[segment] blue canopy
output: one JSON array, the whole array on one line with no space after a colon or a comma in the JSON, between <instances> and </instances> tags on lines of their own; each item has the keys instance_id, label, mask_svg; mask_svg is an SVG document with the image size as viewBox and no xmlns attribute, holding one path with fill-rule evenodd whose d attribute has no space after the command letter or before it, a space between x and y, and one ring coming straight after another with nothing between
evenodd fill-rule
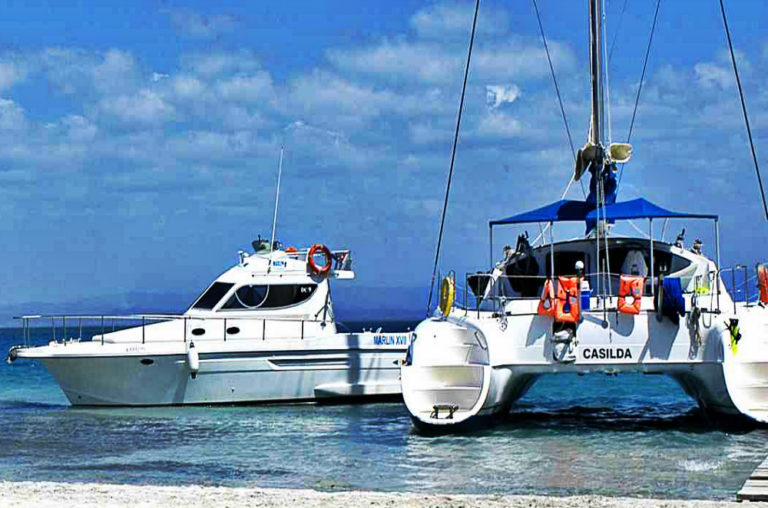
<instances>
[{"instance_id":1,"label":"blue canopy","mask_svg":"<svg viewBox=\"0 0 768 508\"><path fill-rule=\"evenodd\" d=\"M561 200L543 207L499 220L489 221L490 226L499 225L541 222L590 221L594 222L598 217L594 206L583 201ZM617 220L667 218L693 218L718 220L718 215L684 213L667 210L642 198L614 203L600 209L600 219L605 219L610 221Z\"/></svg>"}]
</instances>

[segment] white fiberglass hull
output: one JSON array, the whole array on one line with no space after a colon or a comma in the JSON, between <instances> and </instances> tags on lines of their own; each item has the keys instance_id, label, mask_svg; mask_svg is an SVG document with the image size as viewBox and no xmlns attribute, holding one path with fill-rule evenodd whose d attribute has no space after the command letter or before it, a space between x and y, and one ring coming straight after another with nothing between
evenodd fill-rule
<instances>
[{"instance_id":1,"label":"white fiberglass hull","mask_svg":"<svg viewBox=\"0 0 768 508\"><path fill-rule=\"evenodd\" d=\"M768 424L768 320L768 308L753 306L738 311L742 337L734 354L727 324L730 317L723 314L703 315L695 327L682 317L679 325L674 325L666 318L660 321L651 309L636 316L609 314L610 330L602 327L603 313L587 312L567 358L556 348L565 348L553 334L551 318L539 316L532 312L507 318L503 325L498 314L457 312L446 319L436 318L425 320L416 328L410 363L402 367L403 398L418 427L447 427L470 424L474 421L503 413L526 392L540 375L559 373L636 373L669 375L709 414L720 417L726 415L744 416Z\"/></svg>"},{"instance_id":2,"label":"white fiberglass hull","mask_svg":"<svg viewBox=\"0 0 768 508\"><path fill-rule=\"evenodd\" d=\"M197 361L191 365L188 344L171 343L123 344L100 344L96 342L69 343L18 350L15 354L20 358L39 358L55 378L72 405L140 406L159 405L310 401L350 398L400 396L399 363L406 353L408 334L383 334L362 333L328 336L321 339L260 341L195 342ZM393 344L383 344L381 336L394 337Z\"/></svg>"}]
</instances>

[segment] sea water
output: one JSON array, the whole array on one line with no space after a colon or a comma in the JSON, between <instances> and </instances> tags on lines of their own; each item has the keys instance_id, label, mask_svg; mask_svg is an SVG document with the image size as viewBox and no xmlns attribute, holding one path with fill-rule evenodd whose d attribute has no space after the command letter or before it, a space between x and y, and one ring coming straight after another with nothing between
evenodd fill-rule
<instances>
[{"instance_id":1,"label":"sea water","mask_svg":"<svg viewBox=\"0 0 768 508\"><path fill-rule=\"evenodd\" d=\"M169 485L200 484L208 485L458 493L595 494L676 498L732 499L753 468L768 455L768 429L750 428L728 431L711 426L678 386L665 377L634 375L604 376L555 375L542 377L499 425L469 434L424 436L415 433L402 403L376 403L357 405L274 405L95 409L71 407L51 376L38 361L18 361L0 366L0 480L95 482ZM0 352L22 341L21 330L0 329Z\"/></svg>"}]
</instances>

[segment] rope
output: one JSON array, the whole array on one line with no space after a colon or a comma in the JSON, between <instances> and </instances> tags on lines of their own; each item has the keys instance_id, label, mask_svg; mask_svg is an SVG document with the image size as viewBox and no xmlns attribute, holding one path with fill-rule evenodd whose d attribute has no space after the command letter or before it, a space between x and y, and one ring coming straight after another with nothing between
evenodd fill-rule
<instances>
[{"instance_id":1,"label":"rope","mask_svg":"<svg viewBox=\"0 0 768 508\"><path fill-rule=\"evenodd\" d=\"M733 47L724 7L723 0L720 0L721 11L728 42L732 62L743 112L750 145L753 160L755 168L761 196L766 218L768 221L768 204L766 204L766 200L759 168L754 145L746 107L741 83L738 71Z\"/></svg>"},{"instance_id":2,"label":"rope","mask_svg":"<svg viewBox=\"0 0 768 508\"><path fill-rule=\"evenodd\" d=\"M572 155L575 161L576 153L562 99L556 76L548 47L544 30L536 0L533 0L533 3L543 44L551 73L552 78L559 104L563 121ZM561 198L563 200L575 178L572 178ZM580 179L581 190L586 200L586 193L583 184Z\"/></svg>"},{"instance_id":3,"label":"rope","mask_svg":"<svg viewBox=\"0 0 768 508\"><path fill-rule=\"evenodd\" d=\"M442 212L435 258L427 307L427 315L429 315L429 310L433 296L434 284L437 270L447 208L449 200L449 196L455 159L456 150L463 108L469 69L474 40L480 0L476 0L475 10L467 59L459 108L457 121L453 143L452 152L443 208Z\"/></svg>"},{"instance_id":4,"label":"rope","mask_svg":"<svg viewBox=\"0 0 768 508\"><path fill-rule=\"evenodd\" d=\"M621 11L619 20L614 37L612 41L608 56L608 62L611 61L616 41L622 25L625 12L629 0L625 0Z\"/></svg>"},{"instance_id":5,"label":"rope","mask_svg":"<svg viewBox=\"0 0 768 508\"><path fill-rule=\"evenodd\" d=\"M638 107L648 62L658 16L661 0L657 0L653 21L646 51L639 85L637 93L627 139L628 144L630 141ZM624 164L622 164L620 170L619 179L617 183L617 195L623 175ZM768 210L767 208L766 216L768 217Z\"/></svg>"},{"instance_id":6,"label":"rope","mask_svg":"<svg viewBox=\"0 0 768 508\"><path fill-rule=\"evenodd\" d=\"M646 238L650 238L648 234L639 228L633 221L629 220L627 222L637 231Z\"/></svg>"}]
</instances>

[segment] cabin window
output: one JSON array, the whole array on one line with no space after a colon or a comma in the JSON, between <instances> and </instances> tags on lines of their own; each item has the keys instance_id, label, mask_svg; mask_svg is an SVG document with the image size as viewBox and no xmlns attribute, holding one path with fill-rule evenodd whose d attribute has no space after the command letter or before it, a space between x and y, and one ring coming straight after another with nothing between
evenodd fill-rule
<instances>
[{"instance_id":1,"label":"cabin window","mask_svg":"<svg viewBox=\"0 0 768 508\"><path fill-rule=\"evenodd\" d=\"M222 309L259 309L288 307L302 302L308 299L314 292L317 286L316 284L303 284L295 285L283 284L281 285L249 285L240 287L235 292L223 306Z\"/></svg>"},{"instance_id":2,"label":"cabin window","mask_svg":"<svg viewBox=\"0 0 768 508\"><path fill-rule=\"evenodd\" d=\"M193 305L193 308L198 309L205 309L209 310L213 309L216 305L233 286L234 284L230 283L214 282Z\"/></svg>"},{"instance_id":3,"label":"cabin window","mask_svg":"<svg viewBox=\"0 0 768 508\"><path fill-rule=\"evenodd\" d=\"M583 262L585 267L590 266L586 262L586 253L579 251L559 251L555 246L554 263L555 276L576 276L576 262ZM549 251L546 256L546 264L545 271L547 278L551 277L551 254ZM543 286L543 282L540 282L540 286Z\"/></svg>"},{"instance_id":4,"label":"cabin window","mask_svg":"<svg viewBox=\"0 0 768 508\"><path fill-rule=\"evenodd\" d=\"M650 251L647 245L643 246L628 244L611 248L610 253L610 264L611 272L617 274L633 274L624 270L630 263L627 262L628 258L634 256L638 258L638 262L631 265L640 264L638 275L650 275ZM654 248L654 275L676 273L690 266L691 261L683 257L659 248ZM635 253L640 253L645 262L645 267L639 262L639 258Z\"/></svg>"}]
</instances>

